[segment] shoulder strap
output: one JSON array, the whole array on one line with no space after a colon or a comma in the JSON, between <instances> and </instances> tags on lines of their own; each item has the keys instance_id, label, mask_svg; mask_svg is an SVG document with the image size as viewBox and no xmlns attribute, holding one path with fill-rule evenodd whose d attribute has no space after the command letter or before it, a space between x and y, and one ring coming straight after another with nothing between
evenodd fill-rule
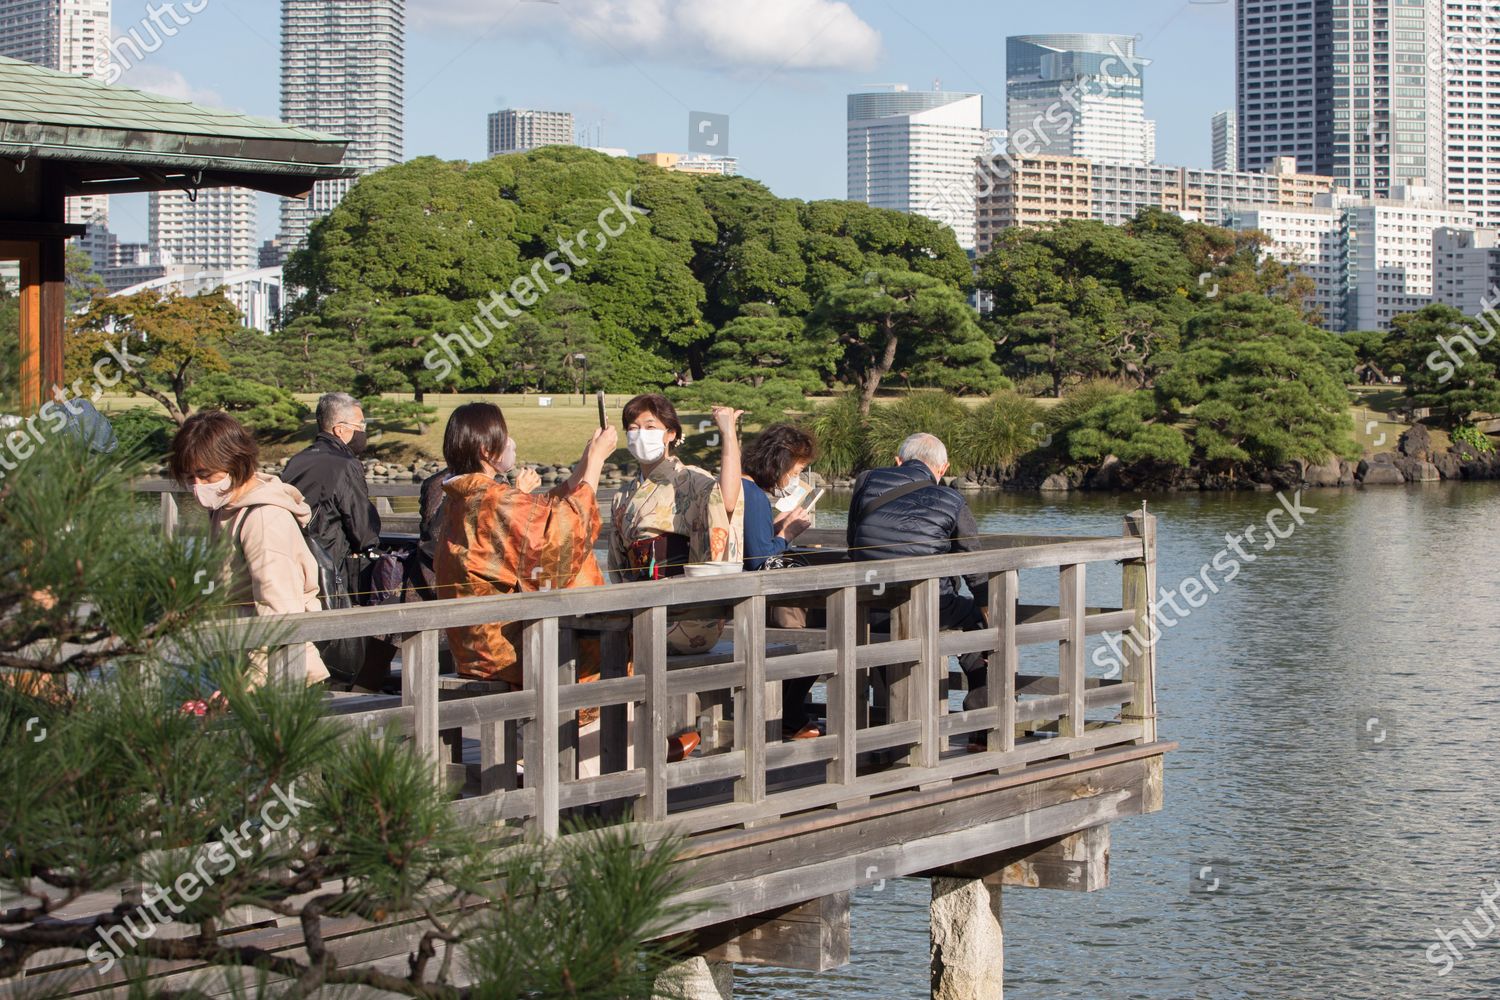
<instances>
[{"instance_id":1,"label":"shoulder strap","mask_svg":"<svg viewBox=\"0 0 1500 1000\"><path fill-rule=\"evenodd\" d=\"M935 482L912 481L886 492L867 505L862 513L867 516L896 499L911 493L937 485Z\"/></svg>"}]
</instances>

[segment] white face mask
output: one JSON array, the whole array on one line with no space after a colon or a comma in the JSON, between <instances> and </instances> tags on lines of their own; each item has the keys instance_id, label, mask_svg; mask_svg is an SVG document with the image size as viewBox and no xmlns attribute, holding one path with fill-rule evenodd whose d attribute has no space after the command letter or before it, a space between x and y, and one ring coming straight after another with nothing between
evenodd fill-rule
<instances>
[{"instance_id":1,"label":"white face mask","mask_svg":"<svg viewBox=\"0 0 1500 1000\"><path fill-rule=\"evenodd\" d=\"M500 457L492 463L497 476L510 472L516 466L516 445L513 437L509 437Z\"/></svg>"},{"instance_id":2,"label":"white face mask","mask_svg":"<svg viewBox=\"0 0 1500 1000\"><path fill-rule=\"evenodd\" d=\"M227 504L233 491L232 480L227 474L223 479L208 484L195 484L193 488L195 499L205 510L214 511L221 509Z\"/></svg>"},{"instance_id":3,"label":"white face mask","mask_svg":"<svg viewBox=\"0 0 1500 1000\"><path fill-rule=\"evenodd\" d=\"M662 458L666 451L665 436L667 432L664 428L631 430L627 432L627 444L630 454L643 463L653 463Z\"/></svg>"}]
</instances>

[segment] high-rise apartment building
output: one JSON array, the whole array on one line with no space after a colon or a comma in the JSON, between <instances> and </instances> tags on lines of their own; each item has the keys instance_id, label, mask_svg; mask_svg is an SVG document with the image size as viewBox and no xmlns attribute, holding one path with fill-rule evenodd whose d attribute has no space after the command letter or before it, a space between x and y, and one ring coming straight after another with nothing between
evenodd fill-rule
<instances>
[{"instance_id":1,"label":"high-rise apartment building","mask_svg":"<svg viewBox=\"0 0 1500 1000\"><path fill-rule=\"evenodd\" d=\"M1315 278L1316 300L1325 328L1335 331L1387 330L1395 316L1421 308L1434 300L1434 234L1442 228L1473 229L1472 214L1446 206L1433 188L1395 188L1391 198L1372 199L1340 193L1322 196L1314 208L1249 210L1230 219L1231 228L1264 232L1270 239L1267 251L1284 262L1295 264Z\"/></svg>"},{"instance_id":2,"label":"high-rise apartment building","mask_svg":"<svg viewBox=\"0 0 1500 1000\"><path fill-rule=\"evenodd\" d=\"M938 91L911 91L898 84L890 90L849 94L847 109L847 198L872 205L920 214L953 227L961 248L974 247L975 160L987 150L987 134L982 124L982 95Z\"/></svg>"},{"instance_id":3,"label":"high-rise apartment building","mask_svg":"<svg viewBox=\"0 0 1500 1000\"><path fill-rule=\"evenodd\" d=\"M1211 165L1214 170L1229 171L1238 170L1237 139L1237 130L1234 110L1224 110L1213 115L1211 122Z\"/></svg>"},{"instance_id":4,"label":"high-rise apartment building","mask_svg":"<svg viewBox=\"0 0 1500 1000\"><path fill-rule=\"evenodd\" d=\"M403 161L404 119L404 0L282 0L282 37L281 118L285 123L332 134L350 141L344 163L367 173ZM317 182L308 200L283 199L280 239L292 248L304 244L311 223L334 209L355 181L351 179Z\"/></svg>"},{"instance_id":5,"label":"high-rise apartment building","mask_svg":"<svg viewBox=\"0 0 1500 1000\"><path fill-rule=\"evenodd\" d=\"M488 115L487 144L488 156L524 151L542 146L575 144L574 117L571 112L543 111L524 109L505 109Z\"/></svg>"},{"instance_id":6,"label":"high-rise apartment building","mask_svg":"<svg viewBox=\"0 0 1500 1000\"><path fill-rule=\"evenodd\" d=\"M1461 206L1472 212L1481 227L1500 227L1500 10L1492 0L1448 0L1444 3L1445 33L1442 55L1445 85L1446 165L1447 177L1445 195L1450 204Z\"/></svg>"},{"instance_id":7,"label":"high-rise apartment building","mask_svg":"<svg viewBox=\"0 0 1500 1000\"><path fill-rule=\"evenodd\" d=\"M1469 230L1443 227L1433 231L1433 298L1435 302L1452 306L1469 316L1477 317L1495 307L1500 298L1500 232L1490 229Z\"/></svg>"},{"instance_id":8,"label":"high-rise apartment building","mask_svg":"<svg viewBox=\"0 0 1500 1000\"><path fill-rule=\"evenodd\" d=\"M1268 173L1210 170L1159 165L1105 163L1078 157L1039 157L1020 159L1008 156L987 158L980 167L976 217L976 250L987 253L999 232L1010 227L1042 225L1065 219L1092 219L1115 225L1122 224L1146 208L1156 208L1197 221L1221 225L1247 206L1312 207L1320 196L1333 191L1333 178L1296 173L1293 159L1279 160Z\"/></svg>"},{"instance_id":9,"label":"high-rise apartment building","mask_svg":"<svg viewBox=\"0 0 1500 1000\"><path fill-rule=\"evenodd\" d=\"M149 201L149 243L167 262L205 270L235 271L252 268L258 265L256 199L255 193L243 188L226 187L198 189L195 199L180 191L152 192Z\"/></svg>"},{"instance_id":10,"label":"high-rise apartment building","mask_svg":"<svg viewBox=\"0 0 1500 1000\"><path fill-rule=\"evenodd\" d=\"M1241 0L1237 5L1237 123L1240 168L1257 171L1279 156L1296 156L1300 169L1334 176L1343 187L1360 196L1386 198L1394 188L1421 186L1441 191L1446 181L1444 133L1444 91L1442 62L1429 56L1443 48L1444 0Z\"/></svg>"},{"instance_id":11,"label":"high-rise apartment building","mask_svg":"<svg viewBox=\"0 0 1500 1000\"><path fill-rule=\"evenodd\" d=\"M1042 155L1080 156L1097 161L1144 164L1155 159L1155 125L1144 116L1143 71L1148 61L1136 56L1134 36L1100 34L1047 34L1014 36L1007 39L1007 127L1012 148L1021 156Z\"/></svg>"},{"instance_id":12,"label":"high-rise apartment building","mask_svg":"<svg viewBox=\"0 0 1500 1000\"><path fill-rule=\"evenodd\" d=\"M111 0L0 0L0 56L22 60L63 72L95 78L108 78L111 59ZM106 195L67 198L67 222L103 228L108 224L109 199Z\"/></svg>"}]
</instances>

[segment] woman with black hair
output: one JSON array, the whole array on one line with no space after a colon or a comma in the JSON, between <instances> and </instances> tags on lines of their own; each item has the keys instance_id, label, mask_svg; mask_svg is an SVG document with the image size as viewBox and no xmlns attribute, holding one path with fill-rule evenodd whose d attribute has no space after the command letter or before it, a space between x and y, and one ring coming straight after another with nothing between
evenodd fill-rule
<instances>
[{"instance_id":1,"label":"woman with black hair","mask_svg":"<svg viewBox=\"0 0 1500 1000\"><path fill-rule=\"evenodd\" d=\"M775 424L762 431L746 448L743 455L744 561L746 571L762 570L786 553L792 542L811 524L811 512L799 505L779 514L772 504L793 495L801 475L816 456L816 442L809 433L791 424ZM822 733L807 715L804 702L816 678L806 677L783 681L783 736L788 739L811 739ZM771 610L771 624L778 627L801 628L807 625L806 609L784 607Z\"/></svg>"}]
</instances>

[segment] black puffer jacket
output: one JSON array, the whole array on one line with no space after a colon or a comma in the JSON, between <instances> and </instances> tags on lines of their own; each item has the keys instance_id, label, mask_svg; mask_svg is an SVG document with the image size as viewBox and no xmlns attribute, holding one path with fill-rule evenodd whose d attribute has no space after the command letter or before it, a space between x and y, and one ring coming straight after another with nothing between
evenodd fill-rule
<instances>
[{"instance_id":1,"label":"black puffer jacket","mask_svg":"<svg viewBox=\"0 0 1500 1000\"><path fill-rule=\"evenodd\" d=\"M846 537L852 560L873 560L980 550L976 521L960 492L936 482L930 469L918 460L897 466L871 470L861 475L855 485ZM971 592L981 604L987 600L987 576L977 575L965 578ZM869 510L882 495L916 481L929 484ZM957 578L944 578L940 587L944 602L959 594Z\"/></svg>"},{"instance_id":2,"label":"black puffer jacket","mask_svg":"<svg viewBox=\"0 0 1500 1000\"><path fill-rule=\"evenodd\" d=\"M351 554L379 546L381 521L369 497L362 463L344 443L330 433L321 432L308 448L291 458L281 474L281 479L299 491L313 511L309 532L338 564L342 564Z\"/></svg>"}]
</instances>

